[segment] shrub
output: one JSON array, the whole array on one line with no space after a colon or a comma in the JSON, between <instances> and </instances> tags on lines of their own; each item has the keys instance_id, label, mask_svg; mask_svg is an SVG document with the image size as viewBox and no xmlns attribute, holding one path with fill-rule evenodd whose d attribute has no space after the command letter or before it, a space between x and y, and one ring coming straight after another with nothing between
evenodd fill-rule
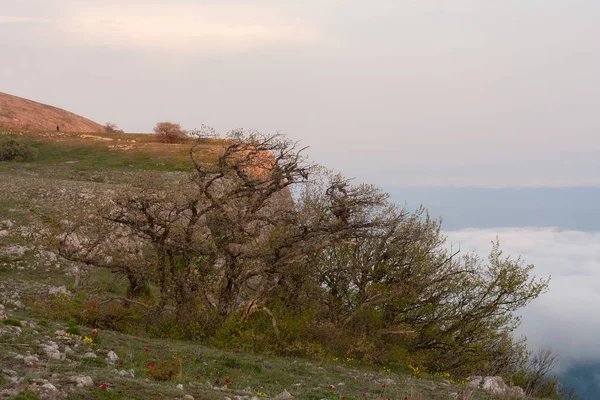
<instances>
[{"instance_id":1,"label":"shrub","mask_svg":"<svg viewBox=\"0 0 600 400\"><path fill-rule=\"evenodd\" d=\"M8 136L2 136L0 139L0 161L25 160L34 159L37 155L37 150L26 144L14 137Z\"/></svg>"},{"instance_id":2,"label":"shrub","mask_svg":"<svg viewBox=\"0 0 600 400\"><path fill-rule=\"evenodd\" d=\"M174 143L185 139L187 135L187 131L183 130L179 123L165 122L158 122L154 128L154 132L166 143Z\"/></svg>"},{"instance_id":3,"label":"shrub","mask_svg":"<svg viewBox=\"0 0 600 400\"><path fill-rule=\"evenodd\" d=\"M15 319L8 318L1 321L6 325L8 325L20 327L22 326L21 322Z\"/></svg>"},{"instance_id":4,"label":"shrub","mask_svg":"<svg viewBox=\"0 0 600 400\"><path fill-rule=\"evenodd\" d=\"M146 371L146 377L155 381L165 381L174 380L180 376L181 372L181 363L179 359L173 359L169 360L163 360L159 361L155 364L150 363L152 366L149 365Z\"/></svg>"},{"instance_id":5,"label":"shrub","mask_svg":"<svg viewBox=\"0 0 600 400\"><path fill-rule=\"evenodd\" d=\"M117 125L111 122L107 122L104 126L104 128L105 132L110 133L123 133L125 132L121 129L119 129Z\"/></svg>"}]
</instances>

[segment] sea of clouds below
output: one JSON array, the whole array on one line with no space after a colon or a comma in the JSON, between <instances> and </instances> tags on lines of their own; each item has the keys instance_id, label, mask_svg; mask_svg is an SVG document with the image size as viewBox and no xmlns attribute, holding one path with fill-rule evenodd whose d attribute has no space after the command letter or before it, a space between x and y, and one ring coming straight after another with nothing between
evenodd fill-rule
<instances>
[{"instance_id":1,"label":"sea of clouds below","mask_svg":"<svg viewBox=\"0 0 600 400\"><path fill-rule=\"evenodd\" d=\"M549 347L559 354L557 373L576 363L600 361L600 347L597 343L600 336L600 232L588 232L550 228L525 228L467 229L444 232L453 248L459 246L462 252L474 252L486 258L491 248L491 242L498 238L504 255L521 256L525 263L535 265L534 274L539 277L551 276L549 291L518 313L522 316L522 323L517 332L527 336L529 347L533 350L544 347Z\"/></svg>"}]
</instances>

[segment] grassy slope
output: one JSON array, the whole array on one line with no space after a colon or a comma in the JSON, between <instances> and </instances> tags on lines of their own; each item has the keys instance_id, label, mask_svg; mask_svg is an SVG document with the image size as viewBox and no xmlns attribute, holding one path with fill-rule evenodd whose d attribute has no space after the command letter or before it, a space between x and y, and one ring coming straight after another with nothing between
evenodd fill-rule
<instances>
[{"instance_id":1,"label":"grassy slope","mask_svg":"<svg viewBox=\"0 0 600 400\"><path fill-rule=\"evenodd\" d=\"M151 339L131 336L111 331L100 331L101 343L95 347L80 343L76 348L74 339L55 334L56 330L66 329L66 321L51 320L14 306L14 299L26 303L46 294L49 286L72 285L73 278L67 265L45 253L42 245L31 239L35 234L26 228L34 220L49 214L69 214L74 208L89 209L102 193L109 193L152 176L164 176L172 172L189 170L188 150L191 144L169 145L158 143L152 135L94 135L113 140L99 140L75 134L25 133L18 136L38 148L40 155L34 163L0 162L0 232L7 232L0 236L0 300L8 309L8 316L26 321L19 336L14 329L0 324L0 369L13 369L23 380L18 383L0 382L0 392L40 386L47 380L74 399L130 398L135 399L168 398L182 398L184 393L203 399L218 399L235 395L264 398L271 398L286 389L299 399L341 398L398 399L415 392L427 399L448 399L465 389L434 380L414 379L401 371L393 372L383 367L370 367L330 360L314 361L240 352L229 349L213 349L190 343ZM182 374L173 381L160 383L144 379L147 363L174 358L181 360ZM107 271L99 270L89 275L82 283L84 289L98 293L124 294L125 284ZM110 348L114 348L125 364L117 369L134 369L136 377L119 377L103 359ZM63 360L49 360L41 347L49 342L58 343L60 353L68 346L76 352ZM207 162L213 161L218 142L208 141L201 148L200 158ZM79 388L68 378L74 375L90 375L95 383L93 387ZM40 362L28 368L17 355L39 354ZM91 361L80 358L87 351L94 351L99 357ZM226 390L222 388L226 376L233 380ZM475 399L489 398L485 393L477 393ZM90 328L81 327L82 334L90 334ZM125 150L113 150L115 146L130 146ZM107 391L98 387L107 382ZM184 385L183 391L175 387L180 383ZM217 377L222 381L221 385L214 384ZM334 384L335 390L327 389Z\"/></svg>"}]
</instances>

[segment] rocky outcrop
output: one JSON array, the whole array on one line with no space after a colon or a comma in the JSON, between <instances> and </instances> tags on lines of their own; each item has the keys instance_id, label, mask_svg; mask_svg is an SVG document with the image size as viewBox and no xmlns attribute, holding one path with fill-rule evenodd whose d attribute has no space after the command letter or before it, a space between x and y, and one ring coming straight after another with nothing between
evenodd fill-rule
<instances>
[{"instance_id":1,"label":"rocky outcrop","mask_svg":"<svg viewBox=\"0 0 600 400\"><path fill-rule=\"evenodd\" d=\"M525 392L521 387L513 386L508 386L500 376L488 376L484 377L480 376L471 376L468 386L472 388L479 388L487 391L495 395L506 396L510 398L525 398Z\"/></svg>"}]
</instances>

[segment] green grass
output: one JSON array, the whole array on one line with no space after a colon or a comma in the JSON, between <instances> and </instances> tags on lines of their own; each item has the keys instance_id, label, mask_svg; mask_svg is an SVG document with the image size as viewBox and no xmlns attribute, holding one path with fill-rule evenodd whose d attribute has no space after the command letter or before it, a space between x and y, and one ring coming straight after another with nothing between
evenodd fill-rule
<instances>
[{"instance_id":1,"label":"green grass","mask_svg":"<svg viewBox=\"0 0 600 400\"><path fill-rule=\"evenodd\" d=\"M22 326L21 322L18 320L10 318L6 319L3 319L2 322L5 325L15 326L20 327Z\"/></svg>"},{"instance_id":2,"label":"green grass","mask_svg":"<svg viewBox=\"0 0 600 400\"><path fill-rule=\"evenodd\" d=\"M209 347L190 342L148 338L141 336L128 335L108 330L99 330L100 344L95 346L80 344L77 350L80 355L87 351L93 351L99 356L95 359L81 359L77 355L70 361L52 360L44 361L41 368L27 369L10 354L15 352L23 354L24 348L31 352L36 351L35 340L45 342L49 340L64 343L53 334L56 329L65 329L67 322L47 319L29 315L39 326L34 330L24 326L22 335L0 337L0 366L13 369L26 378L23 387L36 380L47 379L56 386L69 391L71 399L115 399L119 398L138 399L181 398L184 393L193 395L197 399L221 399L225 396L245 395L256 396L262 399L274 397L285 389L294 395L295 399L338 399L344 396L348 399L402 399L412 391L422 394L425 399L440 400L450 398L450 394L464 390L455 386L444 386L433 380L415 379L403 373L385 370L381 367L348 364L330 359L314 360L251 353L229 349ZM176 363L181 366L181 373L172 380L160 381L148 379L149 363L156 365L162 362ZM69 376L91 376L95 383L93 387L79 388L69 381ZM112 347L124 364L110 365L103 359ZM122 377L112 373L114 369L135 371L135 377ZM83 336L91 336L91 328L79 327ZM478 393L474 399L491 399L487 394ZM395 382L382 389L382 382L388 379ZM178 384L183 384L184 391L177 389ZM100 388L103 383L108 384L106 389ZM47 326L42 326L41 321L46 321Z\"/></svg>"}]
</instances>

